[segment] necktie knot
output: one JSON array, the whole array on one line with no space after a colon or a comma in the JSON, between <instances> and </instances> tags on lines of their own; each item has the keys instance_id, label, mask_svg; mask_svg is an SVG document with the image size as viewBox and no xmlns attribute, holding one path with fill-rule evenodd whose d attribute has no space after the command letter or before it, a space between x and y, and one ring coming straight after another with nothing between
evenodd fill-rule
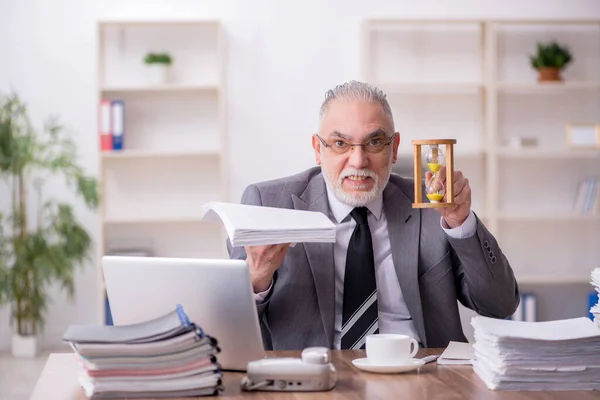
<instances>
[{"instance_id":1,"label":"necktie knot","mask_svg":"<svg viewBox=\"0 0 600 400\"><path fill-rule=\"evenodd\" d=\"M367 219L367 214L368 210L367 207L357 207L352 210L351 215L359 226L360 225L368 224Z\"/></svg>"}]
</instances>

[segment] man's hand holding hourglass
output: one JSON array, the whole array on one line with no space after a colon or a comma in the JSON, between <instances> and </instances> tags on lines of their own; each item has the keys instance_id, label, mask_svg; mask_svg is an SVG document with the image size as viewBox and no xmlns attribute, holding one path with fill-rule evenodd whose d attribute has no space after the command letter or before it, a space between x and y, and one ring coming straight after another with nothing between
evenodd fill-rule
<instances>
[{"instance_id":1,"label":"man's hand holding hourglass","mask_svg":"<svg viewBox=\"0 0 600 400\"><path fill-rule=\"evenodd\" d=\"M462 172L454 170L454 203L457 205L453 207L443 207L437 209L440 214L446 223L451 229L462 225L469 215L471 208L471 188L469 184L469 180L463 176ZM425 173L426 187L432 187L435 191L446 187L446 167L444 164L434 176L430 170ZM447 195L445 192L442 202L447 202Z\"/></svg>"}]
</instances>

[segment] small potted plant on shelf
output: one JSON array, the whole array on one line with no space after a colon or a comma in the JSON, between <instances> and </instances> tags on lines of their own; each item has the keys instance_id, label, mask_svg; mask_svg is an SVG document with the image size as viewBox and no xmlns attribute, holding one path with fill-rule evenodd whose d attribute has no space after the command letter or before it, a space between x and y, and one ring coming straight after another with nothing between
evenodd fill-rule
<instances>
[{"instance_id":1,"label":"small potted plant on shelf","mask_svg":"<svg viewBox=\"0 0 600 400\"><path fill-rule=\"evenodd\" d=\"M63 199L42 199L42 190L45 183L61 184L54 178L63 177L67 188L71 188L83 201L89 209L96 209L99 201L96 179L86 175L78 162L76 145L55 118L48 121L42 130L38 130L31 124L26 106L16 94L5 95L0 92L0 175L8 186L8 190L1 193L9 202L4 215L0 215L0 305L8 304L10 308L10 320L14 330L12 341L12 354L17 357L36 357L38 350L38 336L43 332L45 311L50 300L48 291L52 285L58 285L72 298L74 291L74 276L76 269L89 259L92 241L88 233L78 221L74 205ZM30 189L34 189L35 196L29 196Z\"/></svg>"},{"instance_id":2,"label":"small potted plant on shelf","mask_svg":"<svg viewBox=\"0 0 600 400\"><path fill-rule=\"evenodd\" d=\"M144 57L144 61L149 69L149 76L152 83L157 84L162 84L168 81L168 74L169 68L173 61L171 56L167 53L158 53L150 52Z\"/></svg>"},{"instance_id":3,"label":"small potted plant on shelf","mask_svg":"<svg viewBox=\"0 0 600 400\"><path fill-rule=\"evenodd\" d=\"M562 81L560 73L572 60L572 56L568 48L560 45L556 42L552 42L548 43L537 43L537 54L530 56L531 63L532 67L538 71L538 82Z\"/></svg>"}]
</instances>

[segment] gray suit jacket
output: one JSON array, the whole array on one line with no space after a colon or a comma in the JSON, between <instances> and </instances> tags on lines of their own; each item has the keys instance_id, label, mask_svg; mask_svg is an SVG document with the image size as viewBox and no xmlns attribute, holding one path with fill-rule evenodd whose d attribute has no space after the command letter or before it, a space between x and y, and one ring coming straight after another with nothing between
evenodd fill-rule
<instances>
[{"instance_id":1,"label":"gray suit jacket","mask_svg":"<svg viewBox=\"0 0 600 400\"><path fill-rule=\"evenodd\" d=\"M449 341L466 341L461 324L457 300L480 315L502 318L512 315L519 303L518 287L511 268L494 237L477 217L476 235L465 239L452 239L440 228L440 215L435 209L413 209L414 189L412 180L392 174L383 194L384 209L386 214L394 264L404 298L424 347L446 347ZM265 301L257 305L264 345L266 350L297 350L312 346L333 347L334 325L334 264L333 245L329 243L305 243L290 247L282 264L275 274L273 288ZM319 166L296 175L251 185L245 190L241 203L246 204L323 212L329 216L329 209L325 183ZM231 259L246 259L244 247L232 247L228 239L227 244Z\"/></svg>"}]
</instances>

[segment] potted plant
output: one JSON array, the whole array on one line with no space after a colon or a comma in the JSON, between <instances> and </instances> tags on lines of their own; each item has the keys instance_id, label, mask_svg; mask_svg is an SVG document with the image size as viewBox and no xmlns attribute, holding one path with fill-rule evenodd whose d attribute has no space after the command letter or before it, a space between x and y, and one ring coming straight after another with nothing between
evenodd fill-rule
<instances>
[{"instance_id":1,"label":"potted plant","mask_svg":"<svg viewBox=\"0 0 600 400\"><path fill-rule=\"evenodd\" d=\"M162 84L168 81L168 71L173 61L171 56L167 53L158 53L150 52L144 57L144 61L149 69L149 76L152 83L157 84Z\"/></svg>"},{"instance_id":2,"label":"potted plant","mask_svg":"<svg viewBox=\"0 0 600 400\"><path fill-rule=\"evenodd\" d=\"M538 71L538 82L553 81L562 81L560 73L572 60L572 56L568 48L560 45L556 42L552 42L548 43L537 43L537 54L531 55L530 59L532 67Z\"/></svg>"},{"instance_id":3,"label":"potted plant","mask_svg":"<svg viewBox=\"0 0 600 400\"><path fill-rule=\"evenodd\" d=\"M49 302L48 290L50 285L57 284L65 290L71 299L74 293L74 272L88 259L92 244L90 236L78 221L72 204L64 200L42 199L44 184L57 177L64 177L65 185L79 195L89 209L96 209L99 202L97 179L86 175L77 161L77 150L75 144L55 118L49 120L40 131L34 128L29 119L26 106L16 94L5 95L0 92L0 176L4 178L8 186L9 207L0 219L0 304L9 304L11 325L14 329L12 348L14 356L34 357L38 352L38 335L43 331L45 311ZM30 189L34 189L35 196L29 196Z\"/></svg>"}]
</instances>

